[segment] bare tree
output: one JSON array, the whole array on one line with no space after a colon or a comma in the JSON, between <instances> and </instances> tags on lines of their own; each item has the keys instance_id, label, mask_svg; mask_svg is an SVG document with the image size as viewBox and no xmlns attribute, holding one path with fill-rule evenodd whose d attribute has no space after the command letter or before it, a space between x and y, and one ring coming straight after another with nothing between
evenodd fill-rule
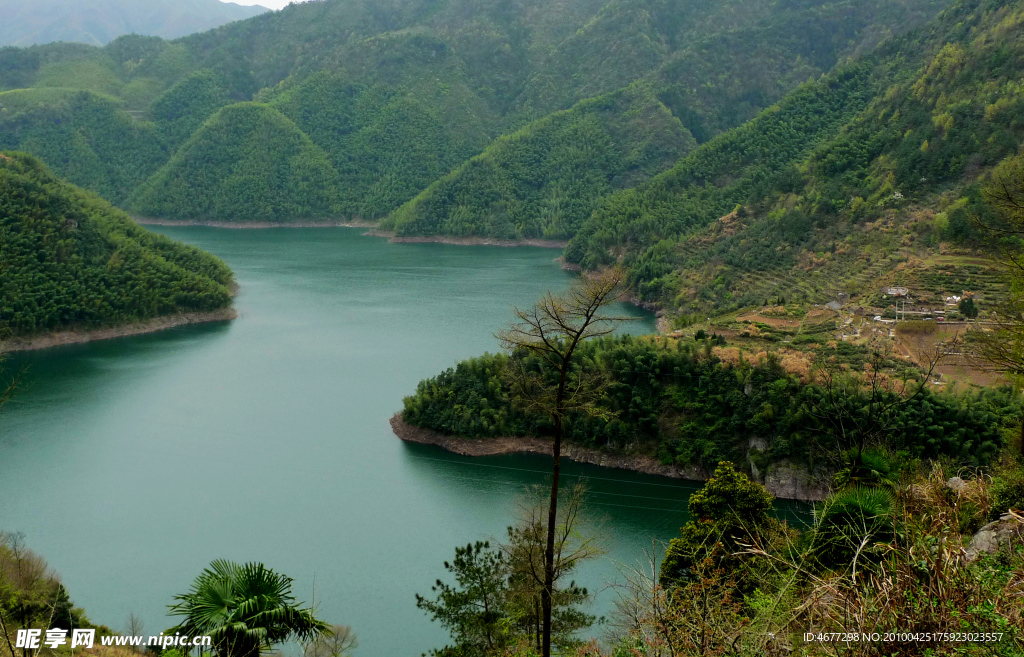
<instances>
[{"instance_id":1,"label":"bare tree","mask_svg":"<svg viewBox=\"0 0 1024 657\"><path fill-rule=\"evenodd\" d=\"M125 624L126 636L141 636L144 631L144 624L141 618L131 612L126 619ZM133 646L133 651L138 651L136 647Z\"/></svg>"},{"instance_id":2,"label":"bare tree","mask_svg":"<svg viewBox=\"0 0 1024 657\"><path fill-rule=\"evenodd\" d=\"M49 628L55 614L57 601L55 594L60 589L60 581L56 574L51 571L45 560L26 546L24 534L0 532L0 585L13 594L8 603L8 609L13 617L5 619L0 613L0 628L7 634L6 620L12 620L19 628L28 628L33 621L48 617L45 626ZM31 657L38 650L26 647L22 649L22 657Z\"/></svg>"},{"instance_id":3,"label":"bare tree","mask_svg":"<svg viewBox=\"0 0 1024 657\"><path fill-rule=\"evenodd\" d=\"M1024 381L1024 252L1018 247L1024 235L1024 154L1006 159L993 171L991 179L983 189L984 197L997 218L997 223L979 222L979 226L994 236L1005 238L1001 266L1007 285L1007 293L994 307L990 317L992 330L976 330L969 333L970 342L982 358L1020 382ZM1019 453L1024 457L1024 423L1021 424Z\"/></svg>"},{"instance_id":4,"label":"bare tree","mask_svg":"<svg viewBox=\"0 0 1024 657\"><path fill-rule=\"evenodd\" d=\"M525 636L530 636L538 651L542 646L542 594L545 589L546 563L546 506L542 500L532 497L520 504L517 524L508 528L508 543L501 546L510 570L508 600L510 615L516 618ZM560 506L556 528L553 570L552 627L553 643L574 638L576 632L589 626L595 620L575 607L589 598L586 590L570 583L566 586L561 584L582 562L604 553L599 531L581 531L585 520L584 507L586 488L582 482L577 482L569 491L567 498ZM587 522L588 528L593 529L593 522Z\"/></svg>"},{"instance_id":5,"label":"bare tree","mask_svg":"<svg viewBox=\"0 0 1024 657\"><path fill-rule=\"evenodd\" d=\"M587 339L612 334L619 322L632 318L603 316L602 310L617 299L623 275L620 269L610 269L596 276L582 278L562 297L549 292L535 305L527 310L515 309L515 314L519 321L495 335L512 356L509 362L510 382L517 401L524 407L549 416L554 424L552 480L547 522L547 533L544 560L544 583L541 593L542 628L541 657L551 657L551 622L561 449L564 421L569 412L600 414L592 378L576 361L577 348ZM524 361L531 356L539 358L550 367L556 379L551 381L543 371L531 367Z\"/></svg>"},{"instance_id":6,"label":"bare tree","mask_svg":"<svg viewBox=\"0 0 1024 657\"><path fill-rule=\"evenodd\" d=\"M356 635L348 625L331 625L329 634L322 635L305 645L303 653L305 657L349 657L354 649L359 645Z\"/></svg>"},{"instance_id":7,"label":"bare tree","mask_svg":"<svg viewBox=\"0 0 1024 657\"><path fill-rule=\"evenodd\" d=\"M891 343L879 350L873 350L862 371L852 372L835 362L824 362L816 368L815 379L822 392L821 396L811 401L807 407L808 415L815 420L818 427L818 442L822 444L821 455L828 459L839 459L831 465L857 467L866 449L874 446L889 444L895 427L894 419L899 411L923 393L938 366L946 357L960 348L961 342L957 335L951 341L935 348L934 353L917 355L924 364L918 369L906 369L900 377L893 369L894 352Z\"/></svg>"}]
</instances>

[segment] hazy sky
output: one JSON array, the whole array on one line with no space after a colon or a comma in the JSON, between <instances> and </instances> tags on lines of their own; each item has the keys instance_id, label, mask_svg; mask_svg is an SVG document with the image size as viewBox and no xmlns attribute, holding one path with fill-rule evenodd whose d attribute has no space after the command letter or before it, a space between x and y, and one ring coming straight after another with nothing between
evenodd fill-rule
<instances>
[{"instance_id":1,"label":"hazy sky","mask_svg":"<svg viewBox=\"0 0 1024 657\"><path fill-rule=\"evenodd\" d=\"M288 5L291 0L232 0L235 4L246 5L260 5L272 9L280 9ZM301 0L293 0L296 1L303 1Z\"/></svg>"}]
</instances>

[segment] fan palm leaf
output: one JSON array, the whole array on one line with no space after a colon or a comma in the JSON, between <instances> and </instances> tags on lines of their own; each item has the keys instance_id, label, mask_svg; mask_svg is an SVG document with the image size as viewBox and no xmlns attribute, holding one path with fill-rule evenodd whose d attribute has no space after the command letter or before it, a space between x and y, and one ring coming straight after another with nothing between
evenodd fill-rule
<instances>
[{"instance_id":1,"label":"fan palm leaf","mask_svg":"<svg viewBox=\"0 0 1024 657\"><path fill-rule=\"evenodd\" d=\"M225 560L216 560L195 579L189 592L175 597L176 603L170 606L170 615L184 616L184 620L172 630L190 636L210 635L213 648L220 657L255 657L272 646L295 638L306 641L330 632L329 626L315 617L311 610L300 608L291 593L292 579L268 568L261 563L238 564Z\"/></svg>"}]
</instances>

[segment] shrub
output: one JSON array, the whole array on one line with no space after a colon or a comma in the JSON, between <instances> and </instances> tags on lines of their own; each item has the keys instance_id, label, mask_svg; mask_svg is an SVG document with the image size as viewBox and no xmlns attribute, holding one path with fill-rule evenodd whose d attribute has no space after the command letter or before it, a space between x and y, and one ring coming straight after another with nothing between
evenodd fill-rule
<instances>
[{"instance_id":1,"label":"shrub","mask_svg":"<svg viewBox=\"0 0 1024 657\"><path fill-rule=\"evenodd\" d=\"M844 567L848 564L855 566L858 559L863 559L873 553L873 545L892 542L894 534L892 512L894 501L891 492L880 488L874 488L858 485L833 494L818 506L815 512L816 520L814 529L810 535L812 559L820 566L831 569Z\"/></svg>"},{"instance_id":2,"label":"shrub","mask_svg":"<svg viewBox=\"0 0 1024 657\"><path fill-rule=\"evenodd\" d=\"M1010 509L1024 510L1024 468L1018 465L1002 472L994 477L991 489L992 501L992 507L989 516L991 520L996 520Z\"/></svg>"}]
</instances>

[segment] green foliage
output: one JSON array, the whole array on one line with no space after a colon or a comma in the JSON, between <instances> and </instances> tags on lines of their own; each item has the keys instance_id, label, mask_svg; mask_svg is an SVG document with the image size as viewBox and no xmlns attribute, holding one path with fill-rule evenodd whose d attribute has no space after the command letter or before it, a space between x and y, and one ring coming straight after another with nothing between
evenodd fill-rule
<instances>
[{"instance_id":1,"label":"green foliage","mask_svg":"<svg viewBox=\"0 0 1024 657\"><path fill-rule=\"evenodd\" d=\"M975 319L978 315L978 309L973 297L964 297L958 305L958 310L961 315L969 319Z\"/></svg>"},{"instance_id":2,"label":"green foliage","mask_svg":"<svg viewBox=\"0 0 1024 657\"><path fill-rule=\"evenodd\" d=\"M13 634L17 629L58 627L67 629L96 628L87 618L83 609L73 605L66 589L44 560L26 546L24 534L0 532L0 615L4 620L7 631ZM100 633L110 633L107 627L99 627Z\"/></svg>"},{"instance_id":3,"label":"green foliage","mask_svg":"<svg viewBox=\"0 0 1024 657\"><path fill-rule=\"evenodd\" d=\"M615 189L630 186L660 171L692 147L693 141L686 130L657 99L648 85L638 85L578 104L571 109L550 115L494 142L485 151L435 183L381 224L403 235L431 234L482 235L503 238L537 238L562 239L573 235L599 199Z\"/></svg>"},{"instance_id":4,"label":"green foliage","mask_svg":"<svg viewBox=\"0 0 1024 657\"><path fill-rule=\"evenodd\" d=\"M717 137L686 156L670 170L656 177L649 184L612 195L603 201L573 239L565 253L568 260L590 268L609 263L609 247L628 246L634 255L628 261L632 282L638 286L642 297L656 297L660 287L657 280L670 272L675 249L671 240L690 229L702 227L728 213L751 194L753 189L805 153L819 140L833 133L865 104L869 69L862 64L848 66L818 82L806 84L754 120ZM803 222L788 221L772 228L785 240L798 241L810 226ZM761 245L760 239L730 256L737 261L758 257L748 251ZM772 251L771 259L789 263L790 254Z\"/></svg>"},{"instance_id":5,"label":"green foliage","mask_svg":"<svg viewBox=\"0 0 1024 657\"><path fill-rule=\"evenodd\" d=\"M736 555L742 544L764 546L779 529L779 522L772 517L774 497L761 485L752 481L745 475L736 471L732 463L723 460L702 488L689 499L690 520L681 529L681 536L670 541L661 566L659 581L664 588L671 589L690 578L692 569L709 558L728 571L734 571L742 565L748 565L749 560Z\"/></svg>"},{"instance_id":6,"label":"green foliage","mask_svg":"<svg viewBox=\"0 0 1024 657\"><path fill-rule=\"evenodd\" d=\"M905 632L920 638L906 654L939 655L1018 654L1024 643L1024 627L1017 598L1020 578L1024 573L1024 551L1019 541L1004 546L998 554L972 554L973 523L963 521L979 512L989 495L987 477L977 477L954 491L945 484L948 473L936 465L928 476L919 473L896 493L877 488L851 488L835 494L817 506L814 525L801 532L790 530L773 542L741 556L761 559L753 568L731 570L706 559L693 568L682 586L664 592L644 577L627 584L632 613L628 634L611 655L641 655L772 654L782 640L795 643L805 637L845 632L852 622L861 637ZM985 646L951 646L934 632L991 632L993 640ZM879 643L862 642L852 654L893 654ZM802 652L812 656L836 653L831 646L808 641ZM751 579L758 585L750 592Z\"/></svg>"},{"instance_id":7,"label":"green foliage","mask_svg":"<svg viewBox=\"0 0 1024 657\"><path fill-rule=\"evenodd\" d=\"M867 449L851 448L846 455L847 466L837 472L833 479L834 486L840 489L852 485L892 487L896 484L895 479L897 474L889 457L883 451L875 449Z\"/></svg>"},{"instance_id":8,"label":"green foliage","mask_svg":"<svg viewBox=\"0 0 1024 657\"><path fill-rule=\"evenodd\" d=\"M820 412L832 397L818 384L807 384L785 371L774 357L759 363L728 364L713 355L708 342L639 339L627 337L597 339L581 346L578 361L598 374L602 391L602 417L571 413L565 423L566 440L584 446L622 451L627 446L658 456L663 462L711 468L721 461L745 462L750 436L762 437L768 445L758 458L767 463L786 458L809 463L821 446L857 439L857 432L847 427L842 436L832 436L834 427L822 421ZM1021 415L1020 401L1007 389L990 389L955 394L925 390L908 402L895 405L891 394L872 402L870 395L844 394L842 412L861 417L871 403L893 407L880 421L885 423L884 437L891 449L905 451L908 458L935 458L943 454L962 464L984 465L994 458L1005 442L1004 430L1017 424ZM411 424L466 438L548 434L554 429L547 417L515 408L502 373L508 357L489 354L463 362L431 379L420 382L414 395L406 398L402 417ZM526 364L549 377L548 368L538 360ZM837 359L851 359L837 348Z\"/></svg>"},{"instance_id":9,"label":"green foliage","mask_svg":"<svg viewBox=\"0 0 1024 657\"><path fill-rule=\"evenodd\" d=\"M60 88L83 89L107 95L119 95L124 86L124 82L106 57L105 58L81 59L48 63L39 68L33 87L46 88Z\"/></svg>"},{"instance_id":10,"label":"green foliage","mask_svg":"<svg viewBox=\"0 0 1024 657\"><path fill-rule=\"evenodd\" d=\"M1011 509L1015 509L1019 512L1024 511L1024 467L1017 465L1003 468L993 479L991 491L992 499L990 520L995 520Z\"/></svg>"},{"instance_id":11,"label":"green foliage","mask_svg":"<svg viewBox=\"0 0 1024 657\"><path fill-rule=\"evenodd\" d=\"M304 219L334 219L338 212L337 175L324 154L291 121L269 106L256 103L240 103L223 108L207 121L157 174L136 191L127 202L128 207L139 214L187 219L230 221L238 220L279 222Z\"/></svg>"},{"instance_id":12,"label":"green foliage","mask_svg":"<svg viewBox=\"0 0 1024 657\"><path fill-rule=\"evenodd\" d=\"M825 302L836 288L858 293L895 265L886 257L907 244L886 235L889 231L870 233L870 222L881 220L898 225L905 235L915 229L899 210L916 203L934 203L937 194L959 184L963 199L948 206L928 229L935 240L983 246L976 223L992 218L974 183L985 169L1019 148L1024 134L1016 109L1022 98L1019 79L1024 43L1018 32L1019 6L980 0L963 0L923 29L883 44L875 54L841 65L817 82L798 89L750 122L709 141L650 184L607 197L584 225L566 252L567 259L592 269L621 257L641 298L684 312L760 305L783 292L800 299ZM727 216L737 203L744 203L749 216Z\"/></svg>"},{"instance_id":13,"label":"green foliage","mask_svg":"<svg viewBox=\"0 0 1024 657\"><path fill-rule=\"evenodd\" d=\"M437 657L497 657L507 655L510 648L534 643L540 622L540 588L536 577L543 574L542 556L547 524L539 522L539 516L523 525L508 528L509 541L507 545L492 547L489 542L479 542L456 548L454 561L444 563L444 567L455 579L454 586L438 579L432 589L436 596L433 600L416 594L416 604L450 633L454 644L429 652ZM552 642L563 649L580 643L576 633L594 624L595 618L578 608L590 600L587 590L571 582L564 584L559 583L575 569L576 561L564 562L557 562L552 614Z\"/></svg>"},{"instance_id":14,"label":"green foliage","mask_svg":"<svg viewBox=\"0 0 1024 657\"><path fill-rule=\"evenodd\" d=\"M230 304L231 271L218 259L200 250L144 230L98 196L57 180L38 160L23 154L8 152L0 154L0 261L5 272L0 282L0 332L6 337L53 330L119 324L177 312L214 310Z\"/></svg>"},{"instance_id":15,"label":"green foliage","mask_svg":"<svg viewBox=\"0 0 1024 657\"><path fill-rule=\"evenodd\" d=\"M0 93L0 149L26 151L52 164L57 174L116 203L120 203L157 168L166 155L164 143L152 124L137 122L126 113L120 101L90 92L65 89L29 89Z\"/></svg>"},{"instance_id":16,"label":"green foliage","mask_svg":"<svg viewBox=\"0 0 1024 657\"><path fill-rule=\"evenodd\" d=\"M866 1L851 9L848 2L744 0L722 4L688 0L670 5L658 0L573 0L565 4L530 0L513 8L495 0L474 3L386 0L370 4L339 0L326 3L303 3L173 42L135 35L119 37L103 48L58 44L0 51L0 90L61 86L119 97L138 123L144 116L158 122L160 153L136 153L130 143L120 159L134 160L140 179L127 188L96 187L100 180L75 179L120 203L145 179L149 179L225 100L270 102L325 152L337 175L329 186L341 217L372 219L385 217L422 192L429 198L393 221L406 234L442 233L571 238L602 195L643 182L690 148L684 124L698 130L702 141L749 118L803 81L828 69L844 54L873 47L883 30L905 29L928 18L946 0ZM44 157L62 172L96 170L97 159L75 150L54 158L30 140L6 144ZM257 221L245 206L222 201L218 189L203 187L195 202L205 210L220 205L220 220ZM308 211L307 198L288 185L275 189L282 210ZM479 159L465 162L501 133L513 134ZM174 219L177 203L146 206ZM46 101L29 114L53 112ZM567 115L554 113L590 98ZM444 207L448 197L459 199L455 208ZM274 220L310 218L304 214Z\"/></svg>"},{"instance_id":17,"label":"green foliage","mask_svg":"<svg viewBox=\"0 0 1024 657\"><path fill-rule=\"evenodd\" d=\"M327 153L338 174L341 193L341 213L347 217L374 219L389 213L472 154L485 143L481 138L465 134L466 126L453 126L439 111L437 104L413 87L373 82L355 83L335 74L320 71L296 86L287 88L272 100L272 105L290 119Z\"/></svg>"},{"instance_id":18,"label":"green foliage","mask_svg":"<svg viewBox=\"0 0 1024 657\"><path fill-rule=\"evenodd\" d=\"M750 481L747 476L736 471L732 463L723 461L716 468L713 476L706 482L704 487L690 498L689 503L690 516L697 520L728 520L735 523L746 522L757 525L767 521L772 511L773 497L763 486Z\"/></svg>"},{"instance_id":19,"label":"green foliage","mask_svg":"<svg viewBox=\"0 0 1024 657\"><path fill-rule=\"evenodd\" d=\"M210 636L214 653L223 656L256 657L273 646L294 639L308 641L329 632L330 626L315 617L313 610L299 607L292 593L292 579L259 563L239 564L225 560L215 560L195 579L189 592L175 597L176 603L169 606L169 615L185 617L172 631L189 636Z\"/></svg>"},{"instance_id":20,"label":"green foliage","mask_svg":"<svg viewBox=\"0 0 1024 657\"><path fill-rule=\"evenodd\" d=\"M229 102L226 90L214 72L207 70L202 70L193 73L179 82L155 99L150 110L150 116L170 146L175 147L186 140L215 112Z\"/></svg>"},{"instance_id":21,"label":"green foliage","mask_svg":"<svg viewBox=\"0 0 1024 657\"><path fill-rule=\"evenodd\" d=\"M894 525L892 513L894 504L892 492L882 488L856 485L834 493L816 507L814 527L806 538L810 546L809 554L820 568L849 568L856 557L862 566L873 558L876 553L874 546L891 542L894 537Z\"/></svg>"},{"instance_id":22,"label":"green foliage","mask_svg":"<svg viewBox=\"0 0 1024 657\"><path fill-rule=\"evenodd\" d=\"M463 548L456 547L454 561L444 563L445 569L455 576L456 586L449 585L438 579L432 590L438 595L434 601L417 594L416 604L449 631L455 645L439 650L433 650L430 654L448 657L466 657L496 654L510 644L504 610L507 582L506 561L502 553L491 548L488 542L478 541Z\"/></svg>"}]
</instances>

